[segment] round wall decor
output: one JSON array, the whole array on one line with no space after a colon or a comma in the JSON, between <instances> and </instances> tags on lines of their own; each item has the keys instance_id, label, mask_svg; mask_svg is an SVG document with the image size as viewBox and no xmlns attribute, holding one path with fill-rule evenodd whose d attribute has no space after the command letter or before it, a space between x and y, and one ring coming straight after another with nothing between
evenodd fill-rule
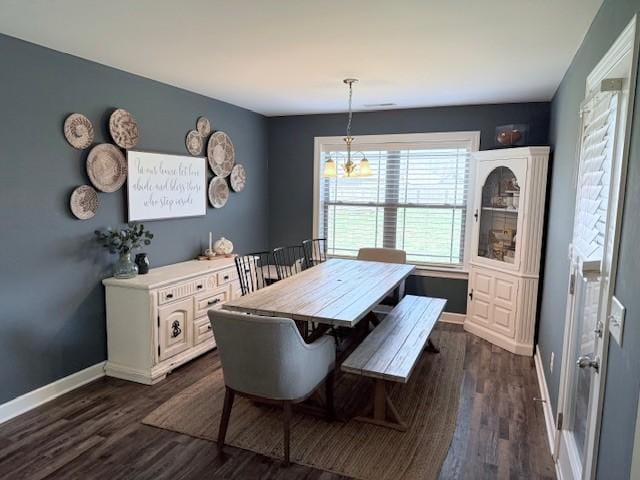
<instances>
[{"instance_id":1,"label":"round wall decor","mask_svg":"<svg viewBox=\"0 0 640 480\"><path fill-rule=\"evenodd\" d=\"M67 117L64 123L64 135L70 145L77 149L84 149L90 146L94 139L94 129L89 119L85 116L79 113L73 113Z\"/></svg>"},{"instance_id":2,"label":"round wall decor","mask_svg":"<svg viewBox=\"0 0 640 480\"><path fill-rule=\"evenodd\" d=\"M138 126L133 116L126 110L119 108L114 111L110 117L109 124L110 133L115 143L122 148L126 149L130 149L135 147L138 141L139 135Z\"/></svg>"},{"instance_id":3,"label":"round wall decor","mask_svg":"<svg viewBox=\"0 0 640 480\"><path fill-rule=\"evenodd\" d=\"M241 192L245 188L246 182L246 171L243 165L237 163L232 169L230 176L230 184L232 189L236 192Z\"/></svg>"},{"instance_id":4,"label":"round wall decor","mask_svg":"<svg viewBox=\"0 0 640 480\"><path fill-rule=\"evenodd\" d=\"M196 156L200 155L202 152L204 142L203 138L199 132L195 130L190 130L187 135L185 140L187 150L191 155Z\"/></svg>"},{"instance_id":5,"label":"round wall decor","mask_svg":"<svg viewBox=\"0 0 640 480\"><path fill-rule=\"evenodd\" d=\"M98 194L94 188L88 185L83 185L78 187L72 192L70 200L70 208L73 214L79 219L86 220L94 216L99 206Z\"/></svg>"},{"instance_id":6,"label":"round wall decor","mask_svg":"<svg viewBox=\"0 0 640 480\"><path fill-rule=\"evenodd\" d=\"M210 182L208 190L209 201L214 208L222 208L226 203L228 199L229 195L229 188L225 179L219 176L213 178Z\"/></svg>"},{"instance_id":7,"label":"round wall decor","mask_svg":"<svg viewBox=\"0 0 640 480\"><path fill-rule=\"evenodd\" d=\"M203 138L207 137L211 132L211 124L207 117L201 116L197 119L196 128L197 130Z\"/></svg>"},{"instance_id":8,"label":"round wall decor","mask_svg":"<svg viewBox=\"0 0 640 480\"><path fill-rule=\"evenodd\" d=\"M126 179L127 173L127 164L123 152L111 144L103 143L92 148L88 155L86 163L87 173L93 185L99 190L105 192L113 192L121 188Z\"/></svg>"},{"instance_id":9,"label":"round wall decor","mask_svg":"<svg viewBox=\"0 0 640 480\"><path fill-rule=\"evenodd\" d=\"M208 141L207 152L208 161L213 173L221 177L226 177L230 174L235 162L235 150L232 142L230 138L226 133L220 131L212 134Z\"/></svg>"}]
</instances>

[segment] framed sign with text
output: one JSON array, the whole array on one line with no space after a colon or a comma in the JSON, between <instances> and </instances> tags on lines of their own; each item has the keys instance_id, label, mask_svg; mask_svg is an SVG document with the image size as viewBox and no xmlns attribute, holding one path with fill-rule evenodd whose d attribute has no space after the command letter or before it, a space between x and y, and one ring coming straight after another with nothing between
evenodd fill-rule
<instances>
[{"instance_id":1,"label":"framed sign with text","mask_svg":"<svg viewBox=\"0 0 640 480\"><path fill-rule=\"evenodd\" d=\"M128 221L153 220L175 218L201 216L206 215L206 180L207 174L205 157L196 157L128 150L127 154L128 172L127 184L128 198Z\"/></svg>"}]
</instances>

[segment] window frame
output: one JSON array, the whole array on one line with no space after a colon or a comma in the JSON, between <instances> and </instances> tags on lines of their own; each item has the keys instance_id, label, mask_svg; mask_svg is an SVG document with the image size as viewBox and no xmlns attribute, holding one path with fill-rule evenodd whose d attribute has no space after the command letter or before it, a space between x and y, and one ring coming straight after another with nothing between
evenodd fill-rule
<instances>
[{"instance_id":1,"label":"window frame","mask_svg":"<svg viewBox=\"0 0 640 480\"><path fill-rule=\"evenodd\" d=\"M457 132L443 132L400 134L366 135L355 136L354 149L358 151L358 144L397 144L438 143L448 144L455 143L465 144L470 152L469 167L469 182L467 192L467 200L466 225L464 238L463 259L462 264L449 266L445 264L429 263L416 264L416 275L447 278L466 279L468 275L472 237L473 223L473 204L475 200L475 186L476 164L473 153L479 151L480 141L480 131L461 131ZM313 209L313 238L319 238L320 202L320 183L321 175L320 164L323 150L330 149L341 150L344 146L343 136L319 136L314 138Z\"/></svg>"}]
</instances>

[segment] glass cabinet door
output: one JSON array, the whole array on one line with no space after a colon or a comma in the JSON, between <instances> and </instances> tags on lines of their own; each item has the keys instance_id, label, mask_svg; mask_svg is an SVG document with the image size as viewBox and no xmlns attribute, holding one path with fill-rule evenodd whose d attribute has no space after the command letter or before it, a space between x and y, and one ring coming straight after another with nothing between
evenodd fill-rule
<instances>
[{"instance_id":1,"label":"glass cabinet door","mask_svg":"<svg viewBox=\"0 0 640 480\"><path fill-rule=\"evenodd\" d=\"M517 176L509 167L503 165L494 167L487 176L481 191L479 211L475 213L479 218L477 253L478 257L511 264L515 263L518 240L517 232L520 201L520 187Z\"/></svg>"}]
</instances>

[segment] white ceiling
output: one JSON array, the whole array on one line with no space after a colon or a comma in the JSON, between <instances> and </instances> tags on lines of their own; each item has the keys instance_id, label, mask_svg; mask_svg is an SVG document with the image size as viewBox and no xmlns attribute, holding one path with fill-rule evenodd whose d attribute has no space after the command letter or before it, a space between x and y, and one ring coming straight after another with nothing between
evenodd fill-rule
<instances>
[{"instance_id":1,"label":"white ceiling","mask_svg":"<svg viewBox=\"0 0 640 480\"><path fill-rule=\"evenodd\" d=\"M245 107L268 116L345 111L347 90L340 80L346 77L360 78L354 93L354 109L363 110L367 104L395 103L392 108L550 100L603 0L259 0L0 0L0 32Z\"/></svg>"}]
</instances>

